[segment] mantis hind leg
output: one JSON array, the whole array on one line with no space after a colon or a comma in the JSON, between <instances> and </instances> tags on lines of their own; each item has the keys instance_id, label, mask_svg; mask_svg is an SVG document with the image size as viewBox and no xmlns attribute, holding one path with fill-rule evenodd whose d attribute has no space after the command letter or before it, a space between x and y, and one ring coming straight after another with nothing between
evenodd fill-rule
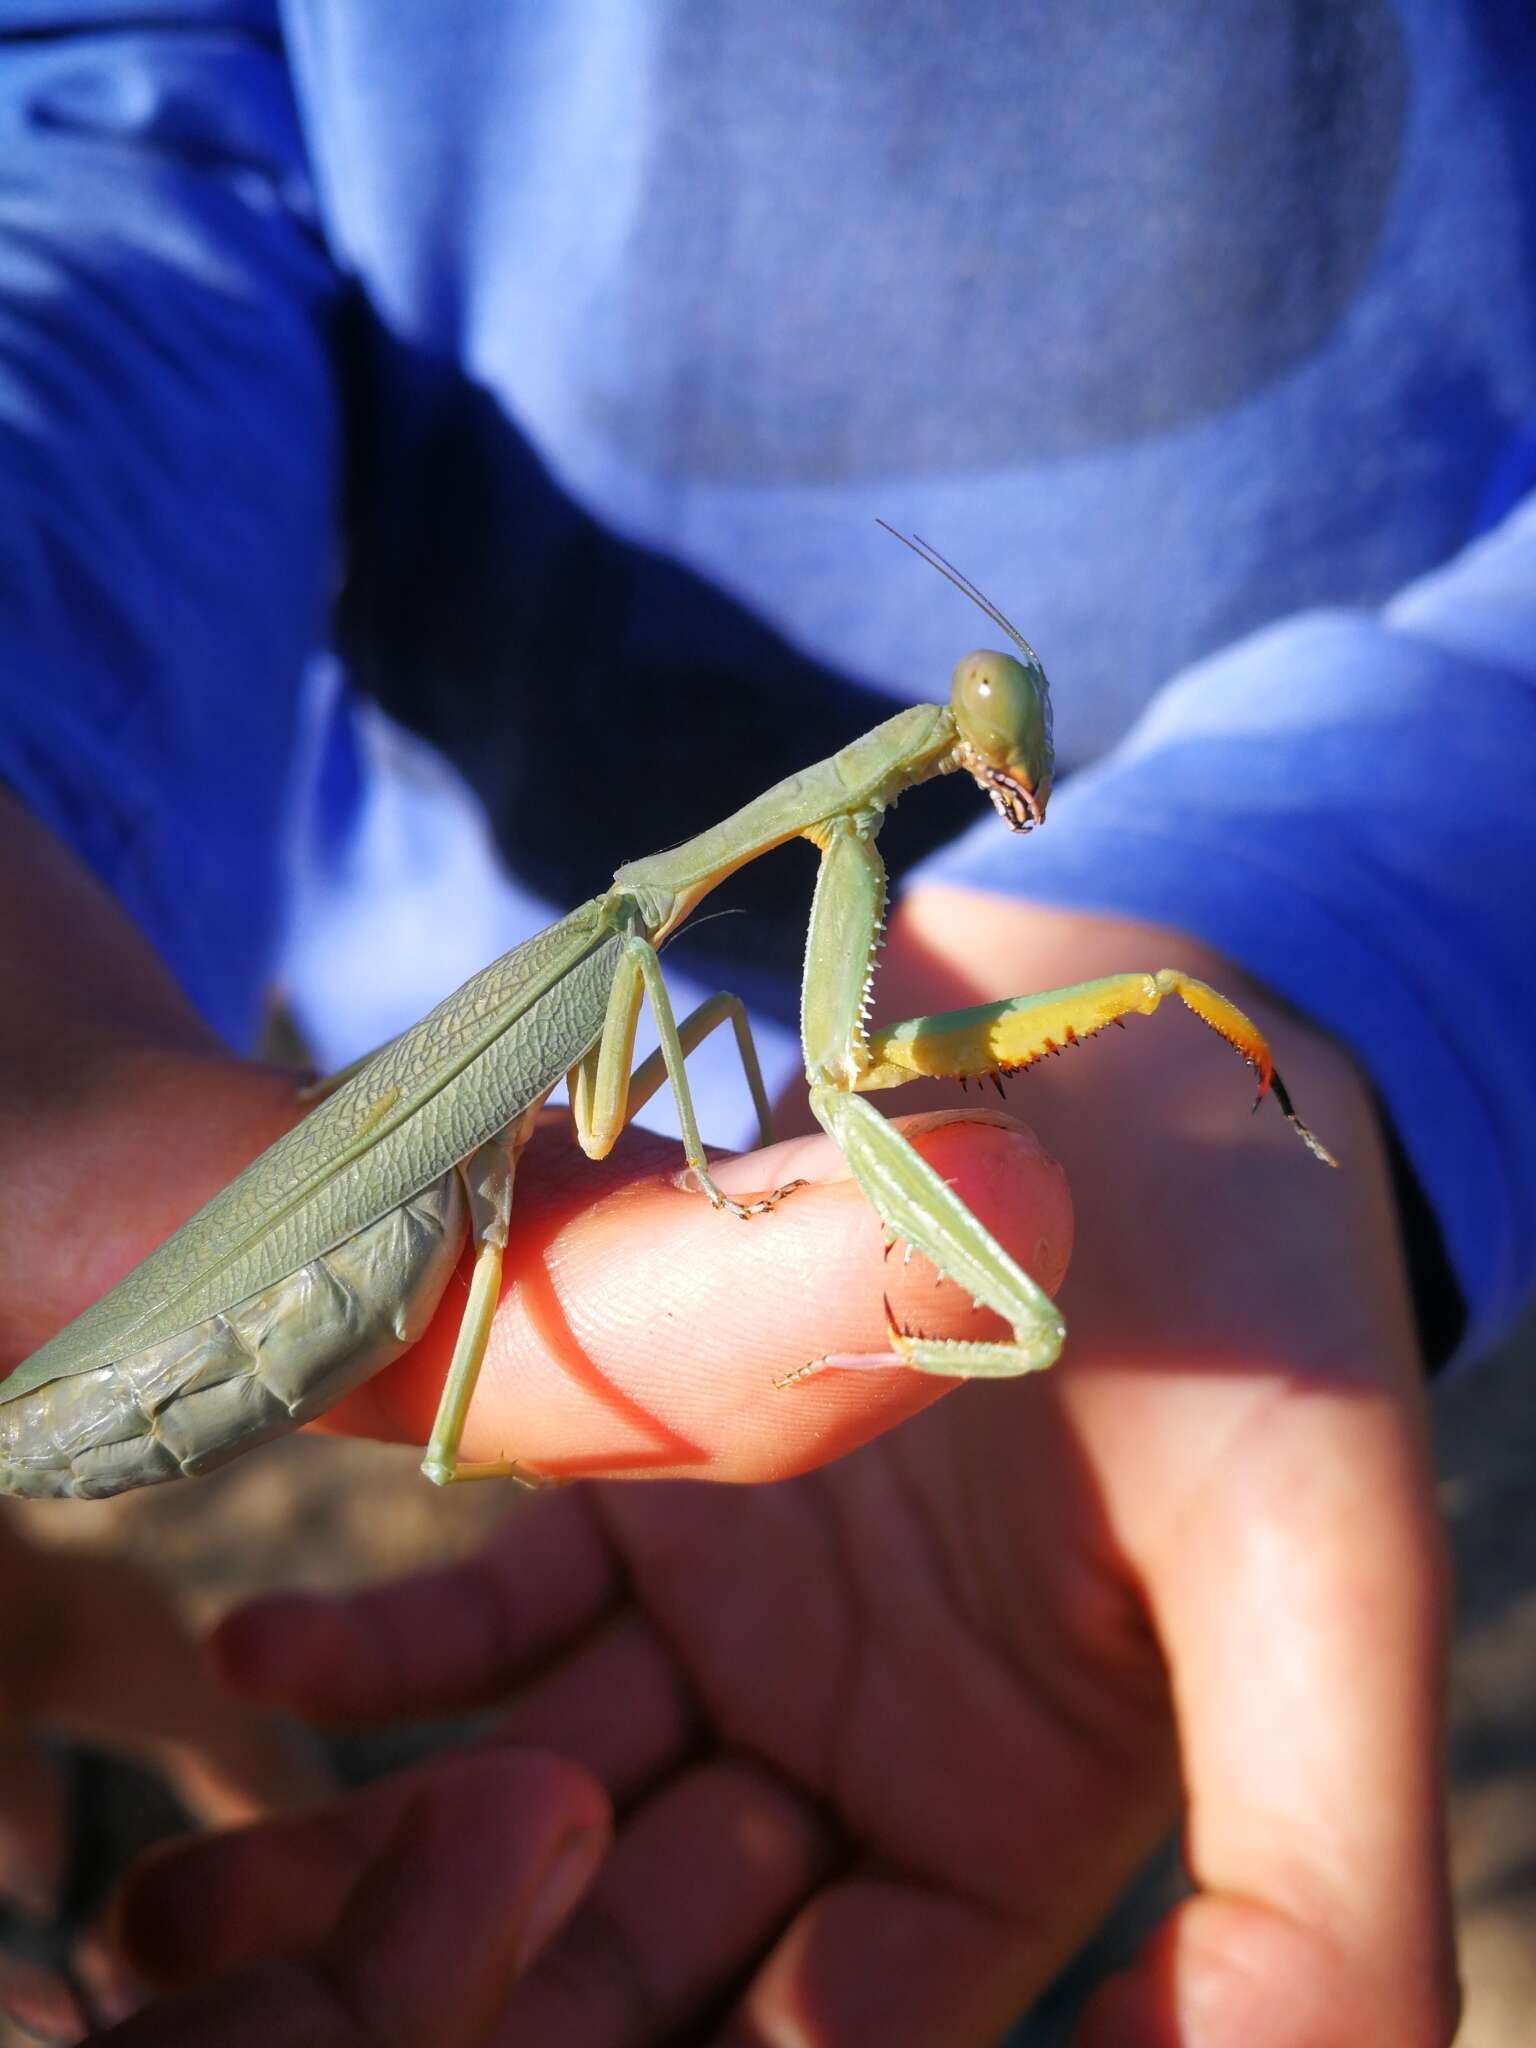
<instances>
[{"instance_id":1,"label":"mantis hind leg","mask_svg":"<svg viewBox=\"0 0 1536 2048\"><path fill-rule=\"evenodd\" d=\"M471 1478L520 1476L516 1461L488 1461L467 1466L458 1458L463 1429L484 1359L493 1317L499 1300L504 1254L507 1242L517 1156L537 1117L536 1109L469 1157L458 1169L467 1193L475 1258L470 1285L451 1360L421 1468L427 1478L440 1486Z\"/></svg>"},{"instance_id":2,"label":"mantis hind leg","mask_svg":"<svg viewBox=\"0 0 1536 2048\"><path fill-rule=\"evenodd\" d=\"M811 1106L819 1121L843 1153L854 1176L888 1232L922 1253L941 1273L964 1288L977 1304L993 1309L1011 1325L1012 1339L987 1342L922 1338L889 1328L887 1353L828 1354L788 1377L793 1381L825 1368L910 1366L930 1373L961 1377L1007 1377L1048 1367L1060 1353L1065 1327L1051 1300L1011 1257L905 1137L857 1095L826 1084L811 1091Z\"/></svg>"}]
</instances>

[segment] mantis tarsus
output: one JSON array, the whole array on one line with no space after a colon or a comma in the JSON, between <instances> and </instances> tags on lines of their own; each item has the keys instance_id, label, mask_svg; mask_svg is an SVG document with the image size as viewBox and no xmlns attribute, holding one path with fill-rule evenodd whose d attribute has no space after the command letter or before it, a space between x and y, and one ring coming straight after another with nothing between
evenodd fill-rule
<instances>
[{"instance_id":1,"label":"mantis tarsus","mask_svg":"<svg viewBox=\"0 0 1536 2048\"><path fill-rule=\"evenodd\" d=\"M801 1370L895 1364L958 1377L1015 1375L1051 1364L1065 1335L1054 1305L863 1094L925 1074L973 1078L1012 1070L1175 994L1254 1065L1305 1143L1329 1157L1296 1117L1258 1029L1220 993L1174 969L1133 973L869 1031L864 1021L887 891L876 839L884 811L906 790L939 774L968 771L1015 832L1043 821L1053 773L1050 694L1038 657L1000 611L928 544L897 535L978 604L1017 652L972 652L955 667L948 706L914 705L677 848L620 867L609 889L486 968L399 1038L327 1083L318 1105L111 1290L0 1383L0 1487L17 1493L98 1496L209 1468L321 1412L416 1341L436 1307L471 1232L474 1272L423 1469L436 1482L515 1466L463 1467L457 1453L497 1298L517 1159L551 1090L566 1077L576 1137L590 1158L604 1157L639 1106L670 1082L693 1177L715 1209L753 1215L789 1191L742 1205L710 1176L684 1072L685 1056L719 1023L731 1022L766 1143L769 1113L742 1004L722 993L675 1022L656 952L708 892L740 866L800 835L821 854L805 954L802 1037L810 1105L892 1237L901 1239L1009 1324L1010 1337L983 1343L888 1333L888 1352L821 1357ZM631 1072L638 1013L650 1000L660 1048Z\"/></svg>"}]
</instances>

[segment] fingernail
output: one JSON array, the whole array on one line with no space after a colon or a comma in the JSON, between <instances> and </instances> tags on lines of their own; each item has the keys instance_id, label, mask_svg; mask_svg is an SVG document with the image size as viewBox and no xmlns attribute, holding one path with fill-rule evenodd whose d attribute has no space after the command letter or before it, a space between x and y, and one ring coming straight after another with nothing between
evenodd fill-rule
<instances>
[{"instance_id":1,"label":"fingernail","mask_svg":"<svg viewBox=\"0 0 1536 2048\"><path fill-rule=\"evenodd\" d=\"M523 1933L524 1963L531 1961L556 1934L587 1889L608 1848L608 1836L603 1829L585 1829L566 1836L552 1856L525 1915Z\"/></svg>"}]
</instances>

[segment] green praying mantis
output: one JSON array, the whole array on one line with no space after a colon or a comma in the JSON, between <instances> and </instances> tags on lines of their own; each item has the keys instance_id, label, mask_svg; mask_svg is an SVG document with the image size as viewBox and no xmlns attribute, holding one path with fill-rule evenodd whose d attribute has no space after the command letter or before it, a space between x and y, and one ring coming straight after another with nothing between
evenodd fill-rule
<instances>
[{"instance_id":1,"label":"green praying mantis","mask_svg":"<svg viewBox=\"0 0 1536 2048\"><path fill-rule=\"evenodd\" d=\"M1015 1375L1051 1365L1065 1334L1056 1307L865 1095L926 1074L966 1079L1009 1072L1175 995L1250 1061L1303 1141L1324 1161L1330 1156L1298 1119L1257 1027L1219 992L1175 969L1131 973L870 1030L865 1019L887 892L876 840L884 813L907 789L949 772L969 773L1015 833L1043 822L1053 775L1050 691L1038 657L1005 616L929 544L897 535L985 611L1016 651L970 653L955 666L949 704L912 706L675 849L621 866L609 889L489 965L399 1038L320 1086L317 1105L138 1266L0 1383L0 1489L26 1495L102 1496L212 1467L319 1414L422 1335L471 1236L474 1268L422 1471L435 1482L517 1470L513 1463L466 1466L458 1450L497 1303L518 1159L552 1090L565 1078L576 1137L589 1158L602 1159L643 1103L670 1083L693 1181L716 1210L754 1216L790 1195L795 1183L746 1204L725 1194L710 1173L685 1075L685 1057L718 1025L731 1023L765 1143L770 1139L767 1101L746 1016L738 999L722 992L676 1021L657 952L706 894L738 868L800 835L821 855L805 950L801 1037L810 1105L885 1227L1006 1322L1010 1335L990 1342L929 1338L887 1328L888 1351L810 1359L789 1381L826 1368L897 1367L960 1377ZM661 1043L634 1067L634 1032L648 999Z\"/></svg>"}]
</instances>

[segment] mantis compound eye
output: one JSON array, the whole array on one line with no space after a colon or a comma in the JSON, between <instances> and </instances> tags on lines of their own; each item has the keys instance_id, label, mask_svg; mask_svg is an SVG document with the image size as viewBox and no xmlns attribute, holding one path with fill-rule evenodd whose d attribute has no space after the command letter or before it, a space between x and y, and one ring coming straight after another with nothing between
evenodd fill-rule
<instances>
[{"instance_id":1,"label":"mantis compound eye","mask_svg":"<svg viewBox=\"0 0 1536 2048\"><path fill-rule=\"evenodd\" d=\"M952 703L960 736L960 762L986 791L1011 829L1024 830L1043 821L1053 777L1052 715L1048 684L1042 667L1032 654L1026 662L1001 652L980 650L967 655L955 667L952 682Z\"/></svg>"}]
</instances>

